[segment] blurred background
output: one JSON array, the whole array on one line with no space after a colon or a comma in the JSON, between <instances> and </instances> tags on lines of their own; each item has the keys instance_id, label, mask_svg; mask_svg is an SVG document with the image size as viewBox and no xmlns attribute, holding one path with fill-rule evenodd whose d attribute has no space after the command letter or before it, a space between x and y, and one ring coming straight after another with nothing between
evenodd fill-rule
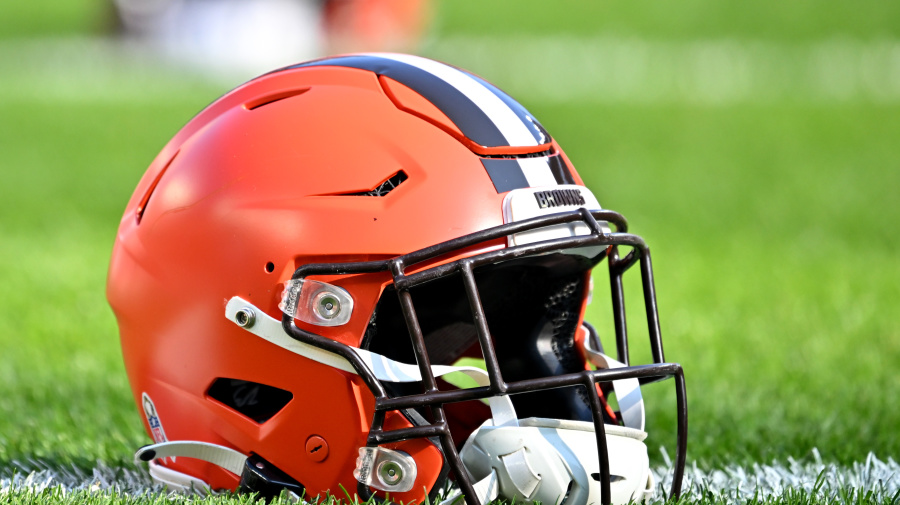
<instances>
[{"instance_id":1,"label":"blurred background","mask_svg":"<svg viewBox=\"0 0 900 505\"><path fill-rule=\"evenodd\" d=\"M878 0L721 2L714 0L670 2L417 1L46 0L0 3L0 474L43 466L129 465L135 448L146 442L122 366L115 322L104 296L106 268L122 209L150 160L190 117L227 90L268 69L332 52L398 50L433 57L478 73L519 99L558 140L603 205L621 212L652 247L666 356L686 369L690 410L689 458L701 466L807 458L815 447L826 461L850 464L873 452L882 459L900 455L900 322L900 231L900 4ZM659 446L674 454L674 397L669 383L649 387L648 440L654 462L664 463ZM590 317L598 328L612 328L605 274L599 269ZM639 282L628 284L633 341L644 343ZM650 358L646 345L635 345L633 362Z\"/></svg>"}]
</instances>

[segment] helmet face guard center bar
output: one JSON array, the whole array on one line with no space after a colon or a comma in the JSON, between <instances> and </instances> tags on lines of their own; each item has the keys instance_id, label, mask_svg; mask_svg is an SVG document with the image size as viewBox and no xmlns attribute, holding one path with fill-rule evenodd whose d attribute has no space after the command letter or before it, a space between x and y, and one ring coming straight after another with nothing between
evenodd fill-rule
<instances>
[{"instance_id":1,"label":"helmet face guard center bar","mask_svg":"<svg viewBox=\"0 0 900 505\"><path fill-rule=\"evenodd\" d=\"M627 222L621 214L611 211L581 209L538 217L493 227L387 260L362 262L308 264L298 267L291 280L299 280L311 275L334 275L390 271L408 329L424 390L421 394L391 397L369 368L349 346L298 328L289 314L283 314L282 325L286 333L293 338L337 354L348 360L375 397L375 410L367 441L369 447L408 439L438 437L444 457L457 478L457 482L469 505L481 505L451 436L443 406L447 403L466 401L564 387L580 386L585 388L595 430L600 467L601 502L605 504L611 503L609 459L601 402L596 390L596 383L635 378L646 384L674 376L677 408L677 449L670 498L679 497L686 458L687 418L686 391L682 367L676 363L666 363L661 340L650 252L642 237L627 233ZM599 258L608 257L618 360L625 364L623 368L594 370L508 382L503 379L474 277L474 268L515 259L576 248L607 246ZM457 274L462 276L490 382L489 386L443 391L438 389L410 292L410 288L438 278ZM638 261L640 267L653 364L629 366L622 274ZM591 234L549 240L495 250L449 262L407 275L405 271L414 265L469 246L528 230L579 221L587 225ZM424 406L430 407L435 422L428 425L384 431L385 412ZM365 501L373 494L367 485L359 482L358 493ZM616 224L616 233L605 233L598 220ZM617 251L620 245L633 247L627 255L620 258Z\"/></svg>"}]
</instances>

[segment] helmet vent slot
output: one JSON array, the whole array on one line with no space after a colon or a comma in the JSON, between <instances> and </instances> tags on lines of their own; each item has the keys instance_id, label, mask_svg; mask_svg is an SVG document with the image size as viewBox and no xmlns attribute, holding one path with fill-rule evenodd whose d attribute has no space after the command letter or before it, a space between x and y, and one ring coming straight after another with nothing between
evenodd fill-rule
<instances>
[{"instance_id":1,"label":"helmet vent slot","mask_svg":"<svg viewBox=\"0 0 900 505\"><path fill-rule=\"evenodd\" d=\"M552 148L541 151L528 153L516 154L481 154L479 157L491 159L512 159L535 158L551 156L555 154Z\"/></svg>"},{"instance_id":2,"label":"helmet vent slot","mask_svg":"<svg viewBox=\"0 0 900 505\"><path fill-rule=\"evenodd\" d=\"M207 392L207 396L250 418L258 423L264 423L280 411L290 402L293 397L292 393L275 387L243 380L230 378L217 378Z\"/></svg>"},{"instance_id":3,"label":"helmet vent slot","mask_svg":"<svg viewBox=\"0 0 900 505\"><path fill-rule=\"evenodd\" d=\"M136 208L135 213L136 223L139 225L152 195L155 191L161 179L181 150L178 150L171 156L162 169L161 169L152 182Z\"/></svg>"},{"instance_id":4,"label":"helmet vent slot","mask_svg":"<svg viewBox=\"0 0 900 505\"><path fill-rule=\"evenodd\" d=\"M306 87L304 88L299 88L283 90L261 96L247 102L243 106L248 110L253 110L268 104L305 93L311 88Z\"/></svg>"},{"instance_id":5,"label":"helmet vent slot","mask_svg":"<svg viewBox=\"0 0 900 505\"><path fill-rule=\"evenodd\" d=\"M400 170L371 190L361 192L341 193L342 196L368 196L383 197L398 187L402 183L408 179L408 175L404 171Z\"/></svg>"}]
</instances>

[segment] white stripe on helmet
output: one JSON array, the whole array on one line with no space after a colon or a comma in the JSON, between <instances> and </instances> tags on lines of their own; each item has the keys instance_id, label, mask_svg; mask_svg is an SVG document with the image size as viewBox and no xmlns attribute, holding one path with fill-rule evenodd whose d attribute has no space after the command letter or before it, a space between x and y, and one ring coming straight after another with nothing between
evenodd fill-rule
<instances>
[{"instance_id":1,"label":"white stripe on helmet","mask_svg":"<svg viewBox=\"0 0 900 505\"><path fill-rule=\"evenodd\" d=\"M439 62L417 56L389 53L376 53L369 56L390 59L410 65L430 73L452 86L478 106L493 122L511 146L539 146L532 133L515 112L492 91L463 71Z\"/></svg>"}]
</instances>

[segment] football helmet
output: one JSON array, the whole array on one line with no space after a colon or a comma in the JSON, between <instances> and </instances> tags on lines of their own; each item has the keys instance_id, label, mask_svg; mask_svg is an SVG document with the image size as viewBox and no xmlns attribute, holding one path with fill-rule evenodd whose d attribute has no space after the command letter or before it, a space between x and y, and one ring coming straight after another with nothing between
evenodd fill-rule
<instances>
[{"instance_id":1,"label":"football helmet","mask_svg":"<svg viewBox=\"0 0 900 505\"><path fill-rule=\"evenodd\" d=\"M640 384L674 377L678 412L678 440L671 495L679 495L686 450L687 412L682 368L664 361L649 248L618 213L602 209L555 140L525 108L497 88L471 73L425 58L395 54L359 54L318 60L287 67L256 78L216 100L181 129L151 164L126 207L113 250L106 294L119 324L123 357L136 403L154 443L137 450L155 479L175 488L238 489L272 495L354 491L362 496L407 503L440 496L477 505L497 498L574 505L645 500L654 489L646 448ZM622 276L634 266L641 275L653 364L630 364ZM598 334L583 318L591 293L591 269L603 260L608 263L617 359L604 354Z\"/></svg>"}]
</instances>

